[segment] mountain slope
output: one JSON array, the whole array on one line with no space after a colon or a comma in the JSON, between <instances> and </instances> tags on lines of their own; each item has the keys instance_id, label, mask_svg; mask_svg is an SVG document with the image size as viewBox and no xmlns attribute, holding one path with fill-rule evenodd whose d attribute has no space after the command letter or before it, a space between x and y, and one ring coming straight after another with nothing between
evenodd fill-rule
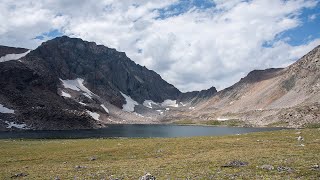
<instances>
[{"instance_id":1,"label":"mountain slope","mask_svg":"<svg viewBox=\"0 0 320 180\"><path fill-rule=\"evenodd\" d=\"M93 42L84 41L80 39L63 36L46 42L25 57L25 61L30 64L43 64L54 75L62 79L75 79L81 77L86 81L89 88L94 92L104 97L120 108L125 101L120 92L121 92L129 96L139 103L143 103L144 100L152 100L156 102L162 102L167 99L176 99L181 92L173 86L162 79L158 74L153 71L149 70L145 67L138 65L128 58L125 53L117 51L101 45L97 45ZM121 103L118 99L122 99Z\"/></svg>"},{"instance_id":2,"label":"mountain slope","mask_svg":"<svg viewBox=\"0 0 320 180\"><path fill-rule=\"evenodd\" d=\"M301 126L308 123L320 123L320 108L319 104L320 98L320 45L295 63L284 69L278 69L256 70L251 72L237 83L232 86L217 93L211 98L198 104L192 111L179 112L179 114L172 114L173 118L180 116L185 118L188 117L194 119L210 120L225 119L238 119L254 125L283 124L287 126Z\"/></svg>"},{"instance_id":3,"label":"mountain slope","mask_svg":"<svg viewBox=\"0 0 320 180\"><path fill-rule=\"evenodd\" d=\"M10 124L15 123L17 128L21 123L28 128L37 129L65 129L94 128L103 126L110 123L151 123L156 120L141 115L135 112L146 112L150 115L160 115L156 110L150 110L141 104L147 100L160 103L170 99L175 99L180 95L180 91L170 84L165 81L156 73L131 61L124 53L90 42L84 41L80 39L63 36L46 42L34 50L30 52L18 48L19 52L23 50L24 56L17 61L7 60L0 63L0 84L2 88L0 90L0 101L1 107L12 110L15 113L4 113L0 111L0 127L11 127ZM9 52L6 46L3 51L5 55ZM9 48L12 52L16 48Z\"/></svg>"}]
</instances>

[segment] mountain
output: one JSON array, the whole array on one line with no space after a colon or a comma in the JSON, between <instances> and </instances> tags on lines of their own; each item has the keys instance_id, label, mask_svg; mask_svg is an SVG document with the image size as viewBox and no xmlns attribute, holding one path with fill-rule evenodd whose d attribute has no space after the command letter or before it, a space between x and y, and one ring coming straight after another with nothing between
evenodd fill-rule
<instances>
[{"instance_id":1,"label":"mountain","mask_svg":"<svg viewBox=\"0 0 320 180\"><path fill-rule=\"evenodd\" d=\"M28 53L20 57L19 61L12 61L18 58L7 59L0 64L0 72L1 76L0 81L1 88L0 93L0 104L5 108L14 110L14 113L0 113L0 123L4 127L8 127L10 123L23 124L33 129L67 129L92 128L104 126L109 123L135 123L152 122L152 120L135 112L147 112L151 115L156 115L160 114L156 110L152 110L142 105L146 101L151 101L157 103L174 100L182 93L177 88L163 80L160 75L150 70L135 63L127 57L125 53L91 42L84 41L80 39L63 36L48 41L43 43L37 48L30 52L26 49L18 48L1 47L0 50L6 57L8 53Z\"/></svg>"},{"instance_id":2,"label":"mountain","mask_svg":"<svg viewBox=\"0 0 320 180\"><path fill-rule=\"evenodd\" d=\"M165 123L183 119L191 119L196 121L219 120L217 121L237 120L251 126L275 126L298 127L320 122L320 46L314 49L295 63L285 68L275 68L263 70L255 70L230 87L218 92L214 86L206 90L182 93L175 87L164 80L155 72L137 64L128 58L125 53L105 46L75 38L63 36L45 42L33 50L3 46L0 47L0 130L33 129L85 129L105 127L109 124L156 123Z\"/></svg>"},{"instance_id":3,"label":"mountain","mask_svg":"<svg viewBox=\"0 0 320 180\"><path fill-rule=\"evenodd\" d=\"M217 93L212 97L197 104L192 111L188 110L184 111L183 113L179 112L178 116L185 118L204 120L217 120L236 119L255 126L280 125L292 127L300 127L307 124L320 122L320 107L319 103L320 99L320 46L318 46L295 63L285 68L259 70L255 70L251 72L237 83L232 86ZM179 118L173 112L170 118Z\"/></svg>"},{"instance_id":4,"label":"mountain","mask_svg":"<svg viewBox=\"0 0 320 180\"><path fill-rule=\"evenodd\" d=\"M124 98L122 98L123 102L118 102L119 99L114 97L122 97L121 92L129 96L141 104L145 100L152 100L156 102L161 102L167 99L176 99L180 92L177 88L163 80L160 75L137 64L128 58L124 52L119 52L115 50L101 45L97 45L93 42L89 42L76 38L71 38L64 36L46 42L36 49L28 54L25 59L31 66L42 64L41 69L44 67L49 68L48 70L53 75L62 79L75 79L81 77L86 81L89 88L94 92L111 100L111 102L119 106L123 104Z\"/></svg>"}]
</instances>

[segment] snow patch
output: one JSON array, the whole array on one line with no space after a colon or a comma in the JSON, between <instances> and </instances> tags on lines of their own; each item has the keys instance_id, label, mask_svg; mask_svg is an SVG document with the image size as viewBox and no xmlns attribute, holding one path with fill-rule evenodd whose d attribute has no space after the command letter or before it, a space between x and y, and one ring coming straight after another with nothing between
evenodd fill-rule
<instances>
[{"instance_id":1,"label":"snow patch","mask_svg":"<svg viewBox=\"0 0 320 180\"><path fill-rule=\"evenodd\" d=\"M190 110L194 110L196 108L194 107L189 107Z\"/></svg>"},{"instance_id":2,"label":"snow patch","mask_svg":"<svg viewBox=\"0 0 320 180\"><path fill-rule=\"evenodd\" d=\"M152 109L152 104L156 105L160 105L159 104L154 102L155 101L149 100L145 100L143 103L144 106L149 108Z\"/></svg>"},{"instance_id":3,"label":"snow patch","mask_svg":"<svg viewBox=\"0 0 320 180\"><path fill-rule=\"evenodd\" d=\"M138 113L134 112L135 115L140 117L144 117L144 116Z\"/></svg>"},{"instance_id":4,"label":"snow patch","mask_svg":"<svg viewBox=\"0 0 320 180\"><path fill-rule=\"evenodd\" d=\"M108 114L109 112L109 110L104 106L106 105L101 104L101 106Z\"/></svg>"},{"instance_id":5,"label":"snow patch","mask_svg":"<svg viewBox=\"0 0 320 180\"><path fill-rule=\"evenodd\" d=\"M7 113L14 114L14 110L4 107L1 103L0 106L0 113Z\"/></svg>"},{"instance_id":6,"label":"snow patch","mask_svg":"<svg viewBox=\"0 0 320 180\"><path fill-rule=\"evenodd\" d=\"M130 96L128 96L125 94L121 92L120 92L123 97L125 98L126 102L127 103L123 105L123 110L128 112L132 112L134 111L134 107L139 104L137 103L139 102L134 101Z\"/></svg>"},{"instance_id":7,"label":"snow patch","mask_svg":"<svg viewBox=\"0 0 320 180\"><path fill-rule=\"evenodd\" d=\"M82 94L84 95L91 99L94 94L95 93L93 93L87 88L83 85L84 80L80 78L78 78L74 80L64 80L60 79L60 80L63 84L64 88L73 89L71 90L80 91L86 92Z\"/></svg>"},{"instance_id":8,"label":"snow patch","mask_svg":"<svg viewBox=\"0 0 320 180\"><path fill-rule=\"evenodd\" d=\"M99 119L100 115L98 113L89 111L90 110L85 111L94 119L98 121L101 121Z\"/></svg>"},{"instance_id":9,"label":"snow patch","mask_svg":"<svg viewBox=\"0 0 320 180\"><path fill-rule=\"evenodd\" d=\"M223 121L230 120L228 118L224 118L223 116L223 118L219 117L216 119L219 121Z\"/></svg>"},{"instance_id":10,"label":"snow patch","mask_svg":"<svg viewBox=\"0 0 320 180\"><path fill-rule=\"evenodd\" d=\"M179 103L184 107L185 106L187 105L182 102Z\"/></svg>"},{"instance_id":11,"label":"snow patch","mask_svg":"<svg viewBox=\"0 0 320 180\"><path fill-rule=\"evenodd\" d=\"M84 106L88 105L84 103L82 103L84 102L80 102L78 103Z\"/></svg>"},{"instance_id":12,"label":"snow patch","mask_svg":"<svg viewBox=\"0 0 320 180\"><path fill-rule=\"evenodd\" d=\"M161 116L164 112L161 110L157 110L155 111L159 112L159 113Z\"/></svg>"},{"instance_id":13,"label":"snow patch","mask_svg":"<svg viewBox=\"0 0 320 180\"><path fill-rule=\"evenodd\" d=\"M71 98L71 95L70 94L63 91L61 92L61 96L69 98Z\"/></svg>"},{"instance_id":14,"label":"snow patch","mask_svg":"<svg viewBox=\"0 0 320 180\"><path fill-rule=\"evenodd\" d=\"M18 124L14 122L5 121L5 122L7 125L6 129L7 128L12 128L12 127L20 129L30 129L26 127L28 126L24 123L20 124Z\"/></svg>"},{"instance_id":15,"label":"snow patch","mask_svg":"<svg viewBox=\"0 0 320 180\"><path fill-rule=\"evenodd\" d=\"M27 55L30 51L29 49L27 52L19 54L7 54L4 56L0 57L0 62L3 62L13 60L17 60Z\"/></svg>"},{"instance_id":16,"label":"snow patch","mask_svg":"<svg viewBox=\"0 0 320 180\"><path fill-rule=\"evenodd\" d=\"M166 111L169 111L170 109L171 108L166 108Z\"/></svg>"},{"instance_id":17,"label":"snow patch","mask_svg":"<svg viewBox=\"0 0 320 180\"><path fill-rule=\"evenodd\" d=\"M166 100L160 104L164 107L169 107L167 106L174 107L178 107L178 105L176 101L177 100L172 100L168 99Z\"/></svg>"},{"instance_id":18,"label":"snow patch","mask_svg":"<svg viewBox=\"0 0 320 180\"><path fill-rule=\"evenodd\" d=\"M92 95L91 97L88 93L83 93L83 95L90 99L92 99Z\"/></svg>"}]
</instances>

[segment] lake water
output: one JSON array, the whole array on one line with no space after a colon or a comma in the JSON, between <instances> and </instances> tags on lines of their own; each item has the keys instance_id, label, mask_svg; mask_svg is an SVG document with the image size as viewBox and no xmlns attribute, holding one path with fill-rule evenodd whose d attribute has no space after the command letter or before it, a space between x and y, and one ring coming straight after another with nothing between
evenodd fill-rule
<instances>
[{"instance_id":1,"label":"lake water","mask_svg":"<svg viewBox=\"0 0 320 180\"><path fill-rule=\"evenodd\" d=\"M140 137L144 138L149 137L181 137L204 136L212 136L223 135L240 134L254 132L271 131L275 130L279 130L282 128L254 128L232 127L223 127L201 126L192 126L170 125L110 125L106 128L101 129L81 130L42 130L44 131L36 130L17 131L7 132L0 132L0 139L15 138L24 138L41 139L48 138L46 139L75 138L86 138L129 137Z\"/></svg>"}]
</instances>

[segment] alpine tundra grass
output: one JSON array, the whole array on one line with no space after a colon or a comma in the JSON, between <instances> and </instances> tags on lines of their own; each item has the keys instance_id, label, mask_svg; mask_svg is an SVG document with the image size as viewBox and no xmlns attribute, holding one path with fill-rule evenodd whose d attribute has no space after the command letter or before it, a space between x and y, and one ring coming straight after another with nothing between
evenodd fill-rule
<instances>
[{"instance_id":1,"label":"alpine tundra grass","mask_svg":"<svg viewBox=\"0 0 320 180\"><path fill-rule=\"evenodd\" d=\"M8 139L0 140L0 179L20 178L31 179L126 179L138 179L146 173L150 173L158 179L300 179L320 179L320 129L309 129L295 130L291 129L278 131L254 133L240 135L205 137L179 138L127 138L105 139L70 139L48 140ZM244 166L229 167L228 163L234 161L244 162Z\"/></svg>"}]
</instances>

